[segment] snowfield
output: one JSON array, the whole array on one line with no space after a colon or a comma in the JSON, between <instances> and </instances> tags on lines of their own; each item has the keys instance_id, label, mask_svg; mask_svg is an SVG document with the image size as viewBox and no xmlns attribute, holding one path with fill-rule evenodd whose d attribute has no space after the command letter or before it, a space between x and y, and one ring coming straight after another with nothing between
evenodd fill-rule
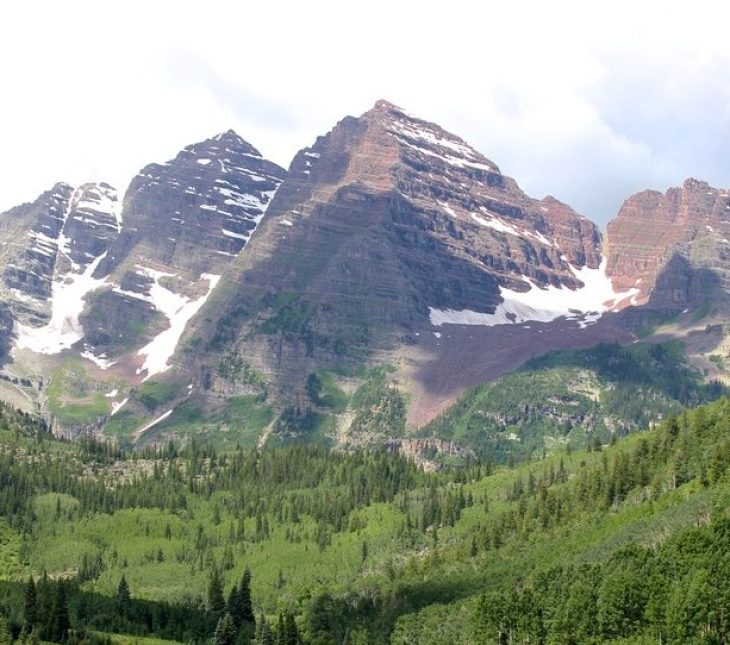
<instances>
[{"instance_id":1,"label":"snowfield","mask_svg":"<svg viewBox=\"0 0 730 645\"><path fill-rule=\"evenodd\" d=\"M71 272L55 280L52 285L51 306L51 317L47 325L40 327L20 325L16 326L17 338L16 347L44 354L55 354L69 348L83 338L84 334L79 318L85 304L84 297L105 283L106 278L96 279L92 277L95 270L106 255L106 252L89 264L81 274Z\"/></svg>"},{"instance_id":2,"label":"snowfield","mask_svg":"<svg viewBox=\"0 0 730 645\"><path fill-rule=\"evenodd\" d=\"M521 324L527 322L551 322L561 317L578 321L580 328L596 323L604 312L615 310L626 299L631 299L630 304L634 304L633 298L640 292L636 287L624 292L615 292L610 279L605 273L606 263L605 257L598 269L570 267L571 271L585 286L576 290L550 285L545 289L528 280L524 281L531 287L524 293L500 286L500 295L503 300L492 314L472 311L430 308L430 322L436 327L447 324L490 326L509 324Z\"/></svg>"},{"instance_id":3,"label":"snowfield","mask_svg":"<svg viewBox=\"0 0 730 645\"><path fill-rule=\"evenodd\" d=\"M172 356L188 322L201 308L220 279L220 275L208 274L202 274L200 278L208 281L208 288L205 294L196 300L191 300L185 296L176 293L160 284L160 278L165 277L174 277L174 275L147 268L140 268L139 273L154 280L148 295L115 289L117 293L149 302L168 319L170 327L161 332L146 345L139 350L137 354L145 357L143 365L137 369L137 374L147 371L144 382L152 376L167 371L171 366L169 360Z\"/></svg>"}]
</instances>

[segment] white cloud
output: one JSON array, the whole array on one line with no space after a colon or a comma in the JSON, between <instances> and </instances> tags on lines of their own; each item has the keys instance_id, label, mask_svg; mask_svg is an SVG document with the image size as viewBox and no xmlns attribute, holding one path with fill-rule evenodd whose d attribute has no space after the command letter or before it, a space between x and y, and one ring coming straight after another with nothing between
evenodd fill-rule
<instances>
[{"instance_id":1,"label":"white cloud","mask_svg":"<svg viewBox=\"0 0 730 645\"><path fill-rule=\"evenodd\" d=\"M60 179L74 183L103 178L122 187L143 164L172 157L182 146L232 126L266 155L286 166L294 153L347 114L359 114L384 97L463 136L537 197L550 193L604 223L630 192L649 186L661 189L694 174L727 186L726 160L729 156L730 41L725 33L730 10L715 2L623 2L599 3L553 2L476 3L457 0L441 3L376 1L347 5L321 1L267 3L162 1L132 2L16 2L6 8L0 41L2 100L0 210L33 197Z\"/></svg>"}]
</instances>

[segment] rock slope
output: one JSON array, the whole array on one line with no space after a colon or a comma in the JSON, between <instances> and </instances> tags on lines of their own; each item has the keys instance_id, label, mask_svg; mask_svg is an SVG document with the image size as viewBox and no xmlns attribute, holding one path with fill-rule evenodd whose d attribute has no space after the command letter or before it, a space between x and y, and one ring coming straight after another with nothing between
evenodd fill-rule
<instances>
[{"instance_id":1,"label":"rock slope","mask_svg":"<svg viewBox=\"0 0 730 645\"><path fill-rule=\"evenodd\" d=\"M199 331L207 339L195 361L210 392L231 394L230 379L219 367L233 355L266 374L281 397L309 405L303 386L308 374L319 369L361 365L363 360L389 355L400 347L418 344L417 336L440 325L499 325L574 316L584 326L620 300L603 272L600 233L594 224L554 198L531 199L493 163L458 137L383 100L359 118L348 117L297 154L249 249L231 265L227 291L206 305L219 313L217 325Z\"/></svg>"},{"instance_id":2,"label":"rock slope","mask_svg":"<svg viewBox=\"0 0 730 645\"><path fill-rule=\"evenodd\" d=\"M632 196L626 200L615 219L607 227L608 257L607 271L616 286L623 289L634 287L638 289L637 303L663 309L678 310L697 304L715 292L715 287L722 285L724 293L730 290L730 192L709 186L706 182L687 178L682 187L670 188L665 194L655 191L645 191Z\"/></svg>"},{"instance_id":3,"label":"rock slope","mask_svg":"<svg viewBox=\"0 0 730 645\"><path fill-rule=\"evenodd\" d=\"M187 322L196 314L230 262L244 248L286 173L231 130L203 142L186 147L169 163L148 165L133 179L122 200L108 184L86 184L76 188L60 183L33 202L0 214L0 326L8 331L3 340L13 339L14 362L8 367L12 375L51 371L73 356L83 361L88 370L112 370L104 379L122 379L131 385L167 369ZM4 342L0 350L7 361L11 342Z\"/></svg>"}]
</instances>

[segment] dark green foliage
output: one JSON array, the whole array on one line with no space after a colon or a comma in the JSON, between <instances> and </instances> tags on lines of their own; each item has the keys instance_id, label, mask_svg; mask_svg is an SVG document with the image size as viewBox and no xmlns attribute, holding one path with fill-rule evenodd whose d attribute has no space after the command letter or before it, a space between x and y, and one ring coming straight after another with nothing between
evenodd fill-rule
<instances>
[{"instance_id":1,"label":"dark green foliage","mask_svg":"<svg viewBox=\"0 0 730 645\"><path fill-rule=\"evenodd\" d=\"M213 638L213 645L235 645L237 634L237 630L230 613L224 613L226 614L219 619Z\"/></svg>"},{"instance_id":2,"label":"dark green foliage","mask_svg":"<svg viewBox=\"0 0 730 645\"><path fill-rule=\"evenodd\" d=\"M6 619L0 614L0 645L10 645L13 641Z\"/></svg>"},{"instance_id":3,"label":"dark green foliage","mask_svg":"<svg viewBox=\"0 0 730 645\"><path fill-rule=\"evenodd\" d=\"M649 424L689 406L716 399L727 393L727 387L717 382L705 384L700 374L688 367L680 343L636 344L626 348L616 344L603 344L587 350L555 352L528 362L523 368L492 383L481 386L468 393L455 405L425 428L424 434L457 440L476 449L483 459L506 463L515 458L520 461L567 444L579 448L607 443L614 437L645 428Z\"/></svg>"},{"instance_id":4,"label":"dark green foliage","mask_svg":"<svg viewBox=\"0 0 730 645\"><path fill-rule=\"evenodd\" d=\"M55 592L53 606L48 634L48 640L59 643L65 643L68 638L68 633L70 626L70 622L68 602L66 582L60 579L55 586Z\"/></svg>"},{"instance_id":5,"label":"dark green foliage","mask_svg":"<svg viewBox=\"0 0 730 645\"><path fill-rule=\"evenodd\" d=\"M247 567L244 571L241 582L239 596L239 603L238 610L241 622L254 623L255 621L251 596L251 572Z\"/></svg>"},{"instance_id":6,"label":"dark green foliage","mask_svg":"<svg viewBox=\"0 0 730 645\"><path fill-rule=\"evenodd\" d=\"M116 599L120 609L120 613L123 615L128 615L131 605L131 599L129 587L125 576L122 576L119 583L117 591Z\"/></svg>"},{"instance_id":7,"label":"dark green foliage","mask_svg":"<svg viewBox=\"0 0 730 645\"><path fill-rule=\"evenodd\" d=\"M25 591L24 600L24 625L27 633L31 632L36 624L37 614L37 596L36 587L32 574L28 580Z\"/></svg>"},{"instance_id":8,"label":"dark green foliage","mask_svg":"<svg viewBox=\"0 0 730 645\"><path fill-rule=\"evenodd\" d=\"M227 608L223 593L223 582L217 569L214 569L211 575L208 588L207 603L207 608L209 612L218 617L222 618Z\"/></svg>"}]
</instances>

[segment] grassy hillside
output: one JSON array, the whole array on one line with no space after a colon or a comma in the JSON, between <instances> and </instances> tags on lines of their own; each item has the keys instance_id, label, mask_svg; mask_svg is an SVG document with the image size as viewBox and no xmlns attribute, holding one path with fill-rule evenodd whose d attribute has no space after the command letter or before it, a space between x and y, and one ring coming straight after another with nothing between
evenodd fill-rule
<instances>
[{"instance_id":1,"label":"grassy hillside","mask_svg":"<svg viewBox=\"0 0 730 645\"><path fill-rule=\"evenodd\" d=\"M239 449L219 454L209 447L168 448L127 455L109 446L89 441L74 445L39 436L31 418L3 413L0 439L0 515L3 519L0 576L12 581L0 609L17 635L23 624L23 583L31 573L35 579L68 580L71 629L193 640L212 631L228 610L217 605L215 589L220 580L220 597L235 596L248 567L252 601L258 624L273 633L296 630L304 643L384 643L573 642L644 642L661 634L664 642L722 642L726 594L717 576L724 565L712 555L725 552L726 514L730 497L730 401L725 400L672 417L650 432L634 434L609 445L548 455L509 469L476 464L436 474L425 473L401 458L378 451L341 454L312 445L288 446L260 453ZM174 612L180 606L202 612L176 632L163 619L146 623L147 612ZM134 602L149 602L121 613L118 593L123 576ZM91 620L87 606L104 606L109 627ZM713 615L694 612L700 601ZM597 618L588 624L582 617L588 610ZM636 591L622 596L617 590L625 587Z\"/></svg>"}]
</instances>

